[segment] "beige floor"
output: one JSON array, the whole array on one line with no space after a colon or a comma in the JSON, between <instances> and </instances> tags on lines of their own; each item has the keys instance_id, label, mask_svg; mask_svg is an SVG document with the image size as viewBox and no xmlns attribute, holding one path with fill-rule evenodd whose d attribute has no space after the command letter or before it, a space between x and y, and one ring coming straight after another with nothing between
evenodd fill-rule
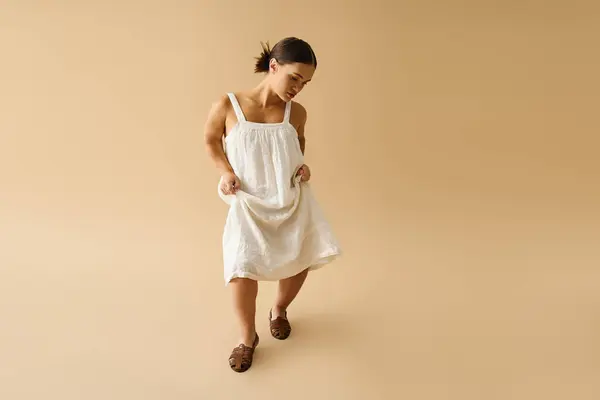
<instances>
[{"instance_id":1,"label":"beige floor","mask_svg":"<svg viewBox=\"0 0 600 400\"><path fill-rule=\"evenodd\" d=\"M595 400L600 398L600 234L599 92L597 43L600 10L591 2L359 1L249 2L236 1L122 2L12 1L0 3L0 400L373 399L442 400ZM313 186L345 249L345 258L312 275L290 313L295 330L288 342L278 342L268 335L267 316L275 285L261 285L258 321L262 340L253 369L242 375L229 371L226 359L236 338L228 292L222 283L220 239L226 208L216 195L217 177L202 148L202 126L211 101L224 92L251 86L259 79L251 74L260 39L274 42L285 35L299 35L314 45L320 64L314 81L299 98L309 109L307 156L314 173Z\"/></svg>"}]
</instances>

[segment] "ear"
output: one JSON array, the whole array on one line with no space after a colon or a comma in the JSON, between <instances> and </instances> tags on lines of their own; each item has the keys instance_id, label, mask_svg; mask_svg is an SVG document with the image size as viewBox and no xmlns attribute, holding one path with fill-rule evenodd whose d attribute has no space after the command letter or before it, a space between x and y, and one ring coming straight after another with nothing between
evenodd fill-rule
<instances>
[{"instance_id":1,"label":"ear","mask_svg":"<svg viewBox=\"0 0 600 400\"><path fill-rule=\"evenodd\" d=\"M271 58L269 64L269 68L270 72L276 73L278 70L279 65L278 64L276 59L275 58Z\"/></svg>"}]
</instances>

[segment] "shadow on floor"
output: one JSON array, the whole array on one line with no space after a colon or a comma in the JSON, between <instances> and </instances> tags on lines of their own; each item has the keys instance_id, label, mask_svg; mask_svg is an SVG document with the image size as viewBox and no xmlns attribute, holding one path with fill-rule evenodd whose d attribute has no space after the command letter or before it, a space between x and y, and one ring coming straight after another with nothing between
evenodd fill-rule
<instances>
[{"instance_id":1,"label":"shadow on floor","mask_svg":"<svg viewBox=\"0 0 600 400\"><path fill-rule=\"evenodd\" d=\"M356 347L360 342L360 334L357 330L356 318L350 315L334 314L302 314L294 316L291 312L289 316L292 327L292 334L285 340L279 340L272 337L269 332L267 319L259 330L261 337L261 342L255 354L255 363L262 367L277 368L285 365L285 363L315 358L321 362L326 358L336 363L344 363L353 360L351 349Z\"/></svg>"}]
</instances>

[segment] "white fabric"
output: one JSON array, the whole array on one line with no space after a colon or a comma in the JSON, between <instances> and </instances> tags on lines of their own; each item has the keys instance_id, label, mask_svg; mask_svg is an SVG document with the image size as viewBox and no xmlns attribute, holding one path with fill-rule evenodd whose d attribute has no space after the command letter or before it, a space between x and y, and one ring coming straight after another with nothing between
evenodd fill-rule
<instances>
[{"instance_id":1,"label":"white fabric","mask_svg":"<svg viewBox=\"0 0 600 400\"><path fill-rule=\"evenodd\" d=\"M223 249L224 275L226 286L232 278L240 277L268 281L274 281L293 276L307 268L314 270L328 264L342 253L332 231L312 193L308 182L301 182L296 173L304 162L296 130L289 122L291 102L287 102L284 120L280 123L259 123L247 121L235 96L228 93L239 121L224 140L225 152L232 167L241 182L241 188L233 195L225 195L218 189L219 196L230 206L223 233Z\"/></svg>"}]
</instances>

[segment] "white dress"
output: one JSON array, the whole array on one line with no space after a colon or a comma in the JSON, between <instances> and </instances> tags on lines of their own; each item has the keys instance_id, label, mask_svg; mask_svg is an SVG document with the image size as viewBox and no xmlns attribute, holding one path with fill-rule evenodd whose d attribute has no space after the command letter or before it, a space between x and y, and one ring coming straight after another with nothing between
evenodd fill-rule
<instances>
[{"instance_id":1,"label":"white dress","mask_svg":"<svg viewBox=\"0 0 600 400\"><path fill-rule=\"evenodd\" d=\"M234 195L225 195L218 189L219 196L230 205L222 238L225 285L237 277L248 278L259 281L275 281L296 275L306 269L315 270L329 263L342 253L332 231L313 195L308 182L301 182L296 173L304 161L296 130L289 122L291 102L286 103L284 120L279 123L259 123L247 121L234 94L228 93L239 122L224 139L225 152L230 164L242 185Z\"/></svg>"}]
</instances>

